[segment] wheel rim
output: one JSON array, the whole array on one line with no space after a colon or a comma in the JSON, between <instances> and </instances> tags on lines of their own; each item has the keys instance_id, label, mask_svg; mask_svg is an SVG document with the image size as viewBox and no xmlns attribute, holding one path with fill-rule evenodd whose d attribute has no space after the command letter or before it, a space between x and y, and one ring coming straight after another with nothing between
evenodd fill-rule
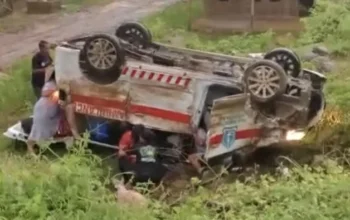
<instances>
[{"instance_id":1,"label":"wheel rim","mask_svg":"<svg viewBox=\"0 0 350 220\"><path fill-rule=\"evenodd\" d=\"M271 60L277 63L282 67L288 75L292 75L296 69L297 68L295 63L296 61L290 56L286 54L279 54L272 57L271 56Z\"/></svg>"},{"instance_id":2,"label":"wheel rim","mask_svg":"<svg viewBox=\"0 0 350 220\"><path fill-rule=\"evenodd\" d=\"M134 36L137 36L139 38L144 39L144 34L143 36L142 32L135 28L130 28L132 29L128 29L125 31L125 35L129 37L130 38Z\"/></svg>"},{"instance_id":3,"label":"wheel rim","mask_svg":"<svg viewBox=\"0 0 350 220\"><path fill-rule=\"evenodd\" d=\"M117 60L117 51L113 43L108 40L100 38L92 41L89 46L87 50L87 58L92 66L98 69L105 70L110 68L114 66Z\"/></svg>"},{"instance_id":4,"label":"wheel rim","mask_svg":"<svg viewBox=\"0 0 350 220\"><path fill-rule=\"evenodd\" d=\"M257 97L261 98L262 99L267 99L273 97L280 89L280 76L275 69L268 66L259 66L255 68L254 68L251 73L248 77L247 79L248 87L249 91Z\"/></svg>"},{"instance_id":5,"label":"wheel rim","mask_svg":"<svg viewBox=\"0 0 350 220\"><path fill-rule=\"evenodd\" d=\"M124 30L122 36L119 36L123 39L132 44L133 44L138 47L143 47L143 42L144 42L146 37L144 35L138 28L126 28L128 29Z\"/></svg>"}]
</instances>

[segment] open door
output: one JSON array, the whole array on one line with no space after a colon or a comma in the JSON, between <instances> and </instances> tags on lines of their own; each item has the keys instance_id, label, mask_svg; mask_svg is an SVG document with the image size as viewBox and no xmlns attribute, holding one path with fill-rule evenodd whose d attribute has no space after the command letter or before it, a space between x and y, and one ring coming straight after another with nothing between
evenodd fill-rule
<instances>
[{"instance_id":1,"label":"open door","mask_svg":"<svg viewBox=\"0 0 350 220\"><path fill-rule=\"evenodd\" d=\"M260 133L259 125L255 124L253 119L246 113L245 108L247 98L247 94L238 94L214 100L210 118L210 125L207 136L207 147L205 155L205 158L208 159L228 153L245 146L251 144L254 139L259 137Z\"/></svg>"}]
</instances>

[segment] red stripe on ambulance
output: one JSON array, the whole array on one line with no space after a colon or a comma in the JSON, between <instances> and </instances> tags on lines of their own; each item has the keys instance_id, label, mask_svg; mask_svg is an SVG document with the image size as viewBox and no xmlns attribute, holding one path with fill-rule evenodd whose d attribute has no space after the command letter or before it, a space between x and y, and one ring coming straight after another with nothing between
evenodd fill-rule
<instances>
[{"instance_id":1,"label":"red stripe on ambulance","mask_svg":"<svg viewBox=\"0 0 350 220\"><path fill-rule=\"evenodd\" d=\"M243 139L248 139L250 138L259 137L261 132L261 129L255 128L253 129L237 130L235 136L236 140ZM222 132L221 134L217 134L210 137L209 144L212 145L216 145L221 143L223 136Z\"/></svg>"},{"instance_id":2,"label":"red stripe on ambulance","mask_svg":"<svg viewBox=\"0 0 350 220\"><path fill-rule=\"evenodd\" d=\"M100 98L95 97L72 94L71 96L72 100L76 105L75 109L77 113L87 114L97 116L119 119L125 117L125 112L132 113L130 114L139 113L168 120L169 120L187 124L190 122L190 116L191 115L170 110L163 109L157 108L136 104L126 105L126 101L122 101L112 100ZM84 108L80 107L84 105Z\"/></svg>"},{"instance_id":3,"label":"red stripe on ambulance","mask_svg":"<svg viewBox=\"0 0 350 220\"><path fill-rule=\"evenodd\" d=\"M127 76L134 79L144 80L153 81L157 81L161 83L172 85L176 85L182 87L187 88L192 79L188 78L184 78L183 76L178 76L169 74L161 73L157 73L140 69L136 68L126 67L122 70L122 75Z\"/></svg>"}]
</instances>

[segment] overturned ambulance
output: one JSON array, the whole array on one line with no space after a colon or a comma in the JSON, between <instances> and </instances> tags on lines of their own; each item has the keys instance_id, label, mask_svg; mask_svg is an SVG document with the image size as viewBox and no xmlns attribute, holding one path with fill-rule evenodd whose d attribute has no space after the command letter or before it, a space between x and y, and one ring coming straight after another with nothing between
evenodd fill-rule
<instances>
[{"instance_id":1,"label":"overturned ambulance","mask_svg":"<svg viewBox=\"0 0 350 220\"><path fill-rule=\"evenodd\" d=\"M257 148L288 141L288 135L311 128L321 119L325 106L323 88L326 78L322 74L302 68L300 58L292 51L285 48L277 48L267 53L256 56L239 57L174 47L153 42L150 30L138 23L125 23L118 27L115 36L104 34L97 34L71 40L60 44L55 50L55 64L56 80L60 90L60 97L64 97L74 104L78 120L91 116L107 121L126 121L132 124L143 124L147 127L166 135L178 134L182 137L192 137L193 132L200 126L207 131L207 143L204 159L209 160L215 158L228 156L238 149L246 147ZM14 139L25 139L25 135L18 124L8 129L5 135ZM102 146L117 146L100 142ZM89 129L83 126L82 130Z\"/></svg>"}]
</instances>

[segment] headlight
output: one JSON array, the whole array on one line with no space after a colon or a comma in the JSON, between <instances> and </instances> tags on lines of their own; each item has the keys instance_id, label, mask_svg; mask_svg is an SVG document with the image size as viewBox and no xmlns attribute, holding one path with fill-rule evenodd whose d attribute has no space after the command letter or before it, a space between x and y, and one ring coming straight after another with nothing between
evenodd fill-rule
<instances>
[{"instance_id":1,"label":"headlight","mask_svg":"<svg viewBox=\"0 0 350 220\"><path fill-rule=\"evenodd\" d=\"M289 141L298 141L304 138L306 134L306 133L302 131L290 130L291 131L287 131L286 136L286 140Z\"/></svg>"}]
</instances>

